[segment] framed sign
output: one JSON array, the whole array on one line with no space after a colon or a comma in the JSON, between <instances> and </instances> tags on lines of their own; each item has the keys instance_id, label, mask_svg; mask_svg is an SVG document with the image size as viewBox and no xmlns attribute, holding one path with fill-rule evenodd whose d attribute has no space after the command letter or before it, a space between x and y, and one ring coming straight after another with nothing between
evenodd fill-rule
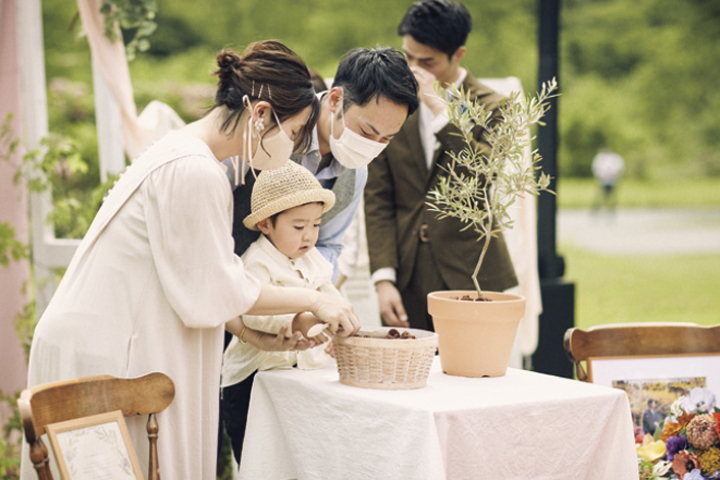
<instances>
[{"instance_id":1,"label":"framed sign","mask_svg":"<svg viewBox=\"0 0 720 480\"><path fill-rule=\"evenodd\" d=\"M121 410L117 411L50 424L46 427L49 439L61 476L63 480L144 480Z\"/></svg>"},{"instance_id":2,"label":"framed sign","mask_svg":"<svg viewBox=\"0 0 720 480\"><path fill-rule=\"evenodd\" d=\"M690 355L609 357L587 359L588 379L591 383L622 389L627 393L635 425L642 428L647 433L652 433L654 428L668 413L671 404L681 396L686 396L695 388L706 389L720 396L720 354L694 354Z\"/></svg>"}]
</instances>

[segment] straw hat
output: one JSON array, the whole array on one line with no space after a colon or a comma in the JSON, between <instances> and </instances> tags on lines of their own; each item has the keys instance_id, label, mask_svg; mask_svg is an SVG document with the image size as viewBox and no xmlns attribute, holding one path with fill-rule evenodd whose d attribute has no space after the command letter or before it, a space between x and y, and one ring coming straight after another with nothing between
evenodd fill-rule
<instances>
[{"instance_id":1,"label":"straw hat","mask_svg":"<svg viewBox=\"0 0 720 480\"><path fill-rule=\"evenodd\" d=\"M243 220L244 225L251 230L257 230L257 223L285 210L309 203L319 202L323 204L322 214L326 212L335 204L335 194L330 190L324 189L313 175L305 168L289 159L281 168L262 171L258 176L254 186L251 198L251 209L252 213Z\"/></svg>"}]
</instances>

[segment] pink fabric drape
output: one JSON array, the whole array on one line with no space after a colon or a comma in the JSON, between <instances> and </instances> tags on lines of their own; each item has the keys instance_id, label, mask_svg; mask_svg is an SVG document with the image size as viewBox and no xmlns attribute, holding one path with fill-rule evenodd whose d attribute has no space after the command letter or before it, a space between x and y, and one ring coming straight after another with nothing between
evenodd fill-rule
<instances>
[{"instance_id":1,"label":"pink fabric drape","mask_svg":"<svg viewBox=\"0 0 720 480\"><path fill-rule=\"evenodd\" d=\"M184 121L168 106L160 102L151 102L141 115L137 116L137 110L134 102L132 85L125 50L121 41L111 41L104 33L104 17L100 12L101 0L78 0L78 5L83 24L93 55L93 60L99 68L106 84L119 106L121 117L124 152L133 160L151 144L170 130L181 127ZM117 38L122 38L116 24Z\"/></svg>"}]
</instances>

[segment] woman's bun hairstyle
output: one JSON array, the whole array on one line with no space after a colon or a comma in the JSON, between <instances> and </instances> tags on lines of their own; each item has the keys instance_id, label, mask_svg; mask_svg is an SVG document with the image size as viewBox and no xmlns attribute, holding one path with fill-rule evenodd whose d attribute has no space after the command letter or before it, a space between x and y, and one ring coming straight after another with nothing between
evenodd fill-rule
<instances>
[{"instance_id":1,"label":"woman's bun hairstyle","mask_svg":"<svg viewBox=\"0 0 720 480\"><path fill-rule=\"evenodd\" d=\"M265 40L248 45L241 55L228 48L221 50L216 57L218 68L214 73L219 80L213 108L226 107L228 114L221 127L222 131L231 135L236 128L246 105L244 99L247 95L248 101L263 100L270 104L281 122L299 113L309 106L313 106L309 120L297 137L296 149L303 151L310 147L312 132L319 112L319 104L314 92L311 75L307 67L299 56L281 42L274 40Z\"/></svg>"}]
</instances>

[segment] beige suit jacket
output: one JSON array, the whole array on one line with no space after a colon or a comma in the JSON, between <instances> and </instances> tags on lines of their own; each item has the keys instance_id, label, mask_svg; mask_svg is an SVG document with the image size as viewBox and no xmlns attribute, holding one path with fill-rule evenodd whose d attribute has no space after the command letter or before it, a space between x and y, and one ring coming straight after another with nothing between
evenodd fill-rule
<instances>
[{"instance_id":1,"label":"beige suit jacket","mask_svg":"<svg viewBox=\"0 0 720 480\"><path fill-rule=\"evenodd\" d=\"M378 158L372 161L368 167L368 180L365 190L365 212L371 273L386 266L397 270L397 287L401 290L407 286L415 268L435 268L428 265L415 265L416 253L420 242L419 229L423 223L428 225L429 240L437 266L438 274L450 289L474 289L471 277L480 254L482 244L477 242L477 234L471 229L460 231L465 225L453 218L438 219L436 214L428 211L427 194L437 183L443 167L448 165L452 158L446 153L449 149L459 153L463 148L463 139L452 134L457 128L448 123L436 136L441 145L435 152L432 164L428 170L422 147L419 130L419 110L410 116L399 133ZM492 240L478 277L479 285L485 290L502 291L518 284L504 239L501 235ZM483 101L491 109L497 109L503 97L480 83L469 72L463 83L464 89Z\"/></svg>"}]
</instances>

